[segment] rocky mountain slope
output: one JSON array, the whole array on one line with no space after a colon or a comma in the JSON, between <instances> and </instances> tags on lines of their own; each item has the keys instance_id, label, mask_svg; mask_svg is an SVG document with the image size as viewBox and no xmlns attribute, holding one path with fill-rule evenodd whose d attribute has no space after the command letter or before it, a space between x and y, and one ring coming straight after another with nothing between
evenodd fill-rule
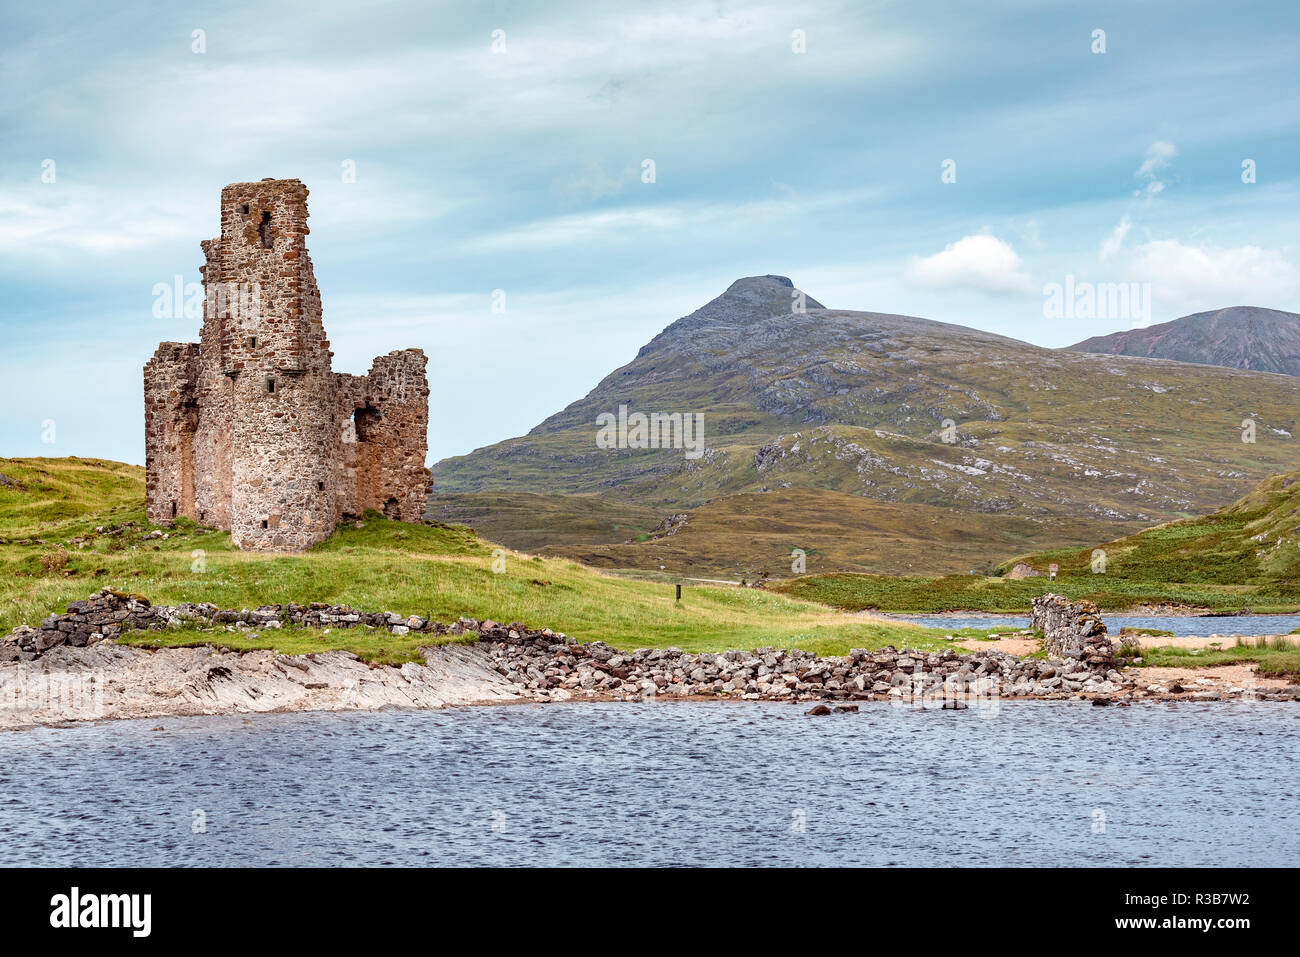
<instances>
[{"instance_id":1,"label":"rocky mountain slope","mask_svg":"<svg viewBox=\"0 0 1300 957\"><path fill-rule=\"evenodd\" d=\"M1260 307L1238 306L1186 316L1166 323L1090 338L1067 348L1075 351L1168 359L1187 362L1300 376L1300 315Z\"/></svg>"},{"instance_id":2,"label":"rocky mountain slope","mask_svg":"<svg viewBox=\"0 0 1300 957\"><path fill-rule=\"evenodd\" d=\"M743 278L706 306L673 323L586 395L524 435L435 465L438 495L520 492L587 495L659 510L665 517L737 494L762 494L781 489L816 489L902 505L924 505L990 515L1010 515L1040 523L1035 548L1098 541L1157 522L1212 511L1268 474L1293 468L1300 454L1294 435L1300 418L1300 380L1251 371L1045 348L961 326L910 317L825 308L809 297L805 312L792 309L794 286L782 276ZM617 414L621 405L631 412L698 413L705 423L703 454L691 458L681 449L602 448L598 443L597 417ZM772 520L800 520L774 498ZM1255 421L1255 442L1243 442L1242 422Z\"/></svg>"}]
</instances>

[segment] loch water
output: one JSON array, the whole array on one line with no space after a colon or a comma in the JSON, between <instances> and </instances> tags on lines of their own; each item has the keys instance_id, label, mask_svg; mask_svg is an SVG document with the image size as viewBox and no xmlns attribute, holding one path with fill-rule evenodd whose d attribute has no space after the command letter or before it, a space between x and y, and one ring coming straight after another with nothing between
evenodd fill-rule
<instances>
[{"instance_id":1,"label":"loch water","mask_svg":"<svg viewBox=\"0 0 1300 957\"><path fill-rule=\"evenodd\" d=\"M1113 865L1290 865L1300 853L1300 710L1288 703L1231 701L1100 708L1081 702L1005 701L991 709L919 710L883 702L863 703L858 713L808 717L805 705L765 702L568 703L407 711L290 714L116 721L0 734L0 865L817 865Z\"/></svg>"}]
</instances>

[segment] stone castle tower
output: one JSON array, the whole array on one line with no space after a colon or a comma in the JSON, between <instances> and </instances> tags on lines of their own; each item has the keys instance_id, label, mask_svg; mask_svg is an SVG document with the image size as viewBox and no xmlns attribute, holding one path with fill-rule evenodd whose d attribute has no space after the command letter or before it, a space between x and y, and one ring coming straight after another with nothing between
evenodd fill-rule
<instances>
[{"instance_id":1,"label":"stone castle tower","mask_svg":"<svg viewBox=\"0 0 1300 957\"><path fill-rule=\"evenodd\" d=\"M144 370L147 487L147 513L151 522L165 524L180 516L230 531L237 547L248 550L300 551L327 537L339 521L376 508L390 518L418 523L425 510L431 475L426 467L428 410L427 357L417 348L378 357L365 377L331 372L331 352L323 329L321 299L306 246L308 189L298 180L268 180L231 184L221 191L221 238L203 241L204 316L199 344L163 342Z\"/></svg>"}]
</instances>

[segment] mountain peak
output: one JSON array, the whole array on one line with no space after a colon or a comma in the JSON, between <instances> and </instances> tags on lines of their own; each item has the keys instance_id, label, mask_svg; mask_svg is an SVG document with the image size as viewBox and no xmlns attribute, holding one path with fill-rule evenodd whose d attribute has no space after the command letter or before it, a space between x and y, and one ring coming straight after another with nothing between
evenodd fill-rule
<instances>
[{"instance_id":1,"label":"mountain peak","mask_svg":"<svg viewBox=\"0 0 1300 957\"><path fill-rule=\"evenodd\" d=\"M1255 306L1231 306L1221 309L1198 313L1160 324L1090 338L1067 348L1076 351L1170 359L1180 361L1300 376L1300 315Z\"/></svg>"},{"instance_id":2,"label":"mountain peak","mask_svg":"<svg viewBox=\"0 0 1300 957\"><path fill-rule=\"evenodd\" d=\"M778 311L785 311L792 299L795 288L789 277L769 274L768 275L745 277L735 280L720 297L709 304L727 300L735 304L742 304L750 306L768 307L774 302L780 302L783 308ZM807 297L807 308L825 308L820 304Z\"/></svg>"},{"instance_id":3,"label":"mountain peak","mask_svg":"<svg viewBox=\"0 0 1300 957\"><path fill-rule=\"evenodd\" d=\"M666 342L679 341L683 337L706 331L747 326L776 316L789 315L794 311L796 288L788 277L776 275L765 275L737 278L723 293L689 315L677 320L640 350L638 358L654 351ZM823 305L805 294L801 304L803 311L825 309Z\"/></svg>"},{"instance_id":4,"label":"mountain peak","mask_svg":"<svg viewBox=\"0 0 1300 957\"><path fill-rule=\"evenodd\" d=\"M761 276L742 277L734 281L728 288L725 294L743 294L750 291L770 291L774 285L792 289L794 284L788 277L770 274Z\"/></svg>"}]
</instances>

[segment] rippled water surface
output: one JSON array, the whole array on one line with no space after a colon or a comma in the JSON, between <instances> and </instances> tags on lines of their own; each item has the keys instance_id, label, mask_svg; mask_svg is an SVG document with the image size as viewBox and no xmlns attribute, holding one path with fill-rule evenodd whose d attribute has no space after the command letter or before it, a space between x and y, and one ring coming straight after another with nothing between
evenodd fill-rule
<instances>
[{"instance_id":1,"label":"rippled water surface","mask_svg":"<svg viewBox=\"0 0 1300 957\"><path fill-rule=\"evenodd\" d=\"M1300 627L1300 615L1258 615L1194 617L1190 616L1151 616L1102 614L1110 634L1117 635L1122 627L1160 629L1183 637L1203 637L1211 635L1240 635L1244 636L1286 634ZM931 627L951 629L988 627L991 631L1028 627L1029 616L965 616L955 615L903 615L889 616Z\"/></svg>"},{"instance_id":2,"label":"rippled water surface","mask_svg":"<svg viewBox=\"0 0 1300 957\"><path fill-rule=\"evenodd\" d=\"M1291 865L1300 851L1300 708L1280 703L1229 702L1101 708L1075 703L1003 702L996 712L917 711L876 702L855 713L812 718L786 703L662 703L490 707L433 711L146 720L0 734L0 865L480 864L1007 865Z\"/></svg>"}]
</instances>

